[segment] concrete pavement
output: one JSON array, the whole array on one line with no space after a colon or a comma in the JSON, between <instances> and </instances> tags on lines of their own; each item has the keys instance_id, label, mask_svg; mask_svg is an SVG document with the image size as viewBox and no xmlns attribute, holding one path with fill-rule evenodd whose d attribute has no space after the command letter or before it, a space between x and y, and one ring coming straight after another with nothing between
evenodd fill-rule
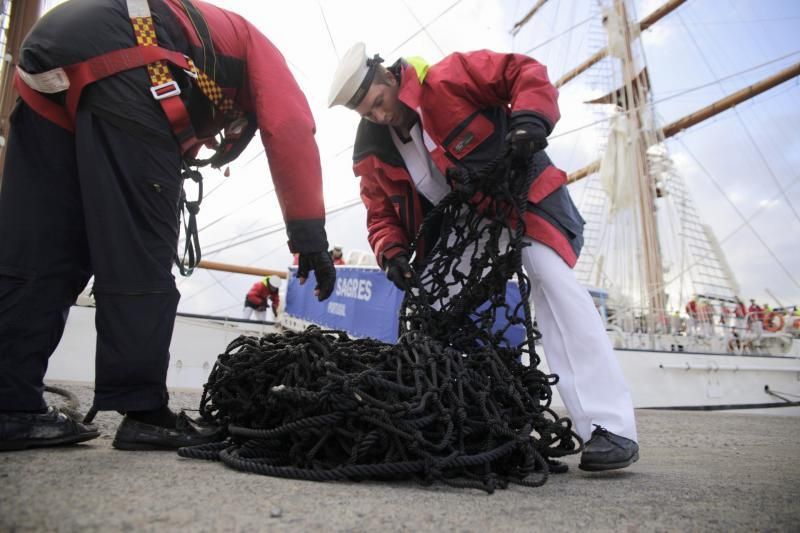
<instances>
[{"instance_id":1,"label":"concrete pavement","mask_svg":"<svg viewBox=\"0 0 800 533\"><path fill-rule=\"evenodd\" d=\"M392 483L317 483L273 478L238 472L217 463L184 459L171 452L118 452L110 446L120 415L100 412L96 420L104 434L99 439L71 447L0 453L0 531L535 531L797 531L800 526L800 417L672 411L637 411L642 459L631 468L613 473L591 474L577 470L578 456L567 457L570 473L551 477L542 488L514 487L489 495L477 490L454 489L439 485L424 488L412 482ZM200 392L176 392L171 403L173 407L197 407ZM91 403L91 387L72 385L67 387L79 396L83 410Z\"/></svg>"}]
</instances>

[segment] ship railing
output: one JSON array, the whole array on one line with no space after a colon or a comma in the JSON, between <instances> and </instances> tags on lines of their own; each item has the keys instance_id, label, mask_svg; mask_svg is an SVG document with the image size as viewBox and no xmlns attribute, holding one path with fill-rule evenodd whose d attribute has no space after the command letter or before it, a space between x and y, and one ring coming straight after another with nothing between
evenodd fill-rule
<instances>
[{"instance_id":1,"label":"ship railing","mask_svg":"<svg viewBox=\"0 0 800 533\"><path fill-rule=\"evenodd\" d=\"M718 313L706 313L695 316L654 312L649 309L632 307L611 311L605 326L616 348L651 349L671 351L697 351L724 352L736 354L786 354L792 345L792 332L784 326L776 331L768 331L763 322L755 313L742 317Z\"/></svg>"}]
</instances>

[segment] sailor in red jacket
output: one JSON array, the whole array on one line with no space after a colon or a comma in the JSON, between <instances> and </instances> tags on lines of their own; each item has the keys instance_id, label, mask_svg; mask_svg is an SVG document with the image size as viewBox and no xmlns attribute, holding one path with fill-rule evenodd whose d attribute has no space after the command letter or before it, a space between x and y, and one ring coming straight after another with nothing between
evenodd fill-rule
<instances>
[{"instance_id":1,"label":"sailor in red jacket","mask_svg":"<svg viewBox=\"0 0 800 533\"><path fill-rule=\"evenodd\" d=\"M274 275L270 275L255 283L251 287L246 296L244 306L244 319L250 319L254 311L258 320L265 321L267 308L269 307L275 320L278 318L278 311L280 304L280 298L279 291L281 284L281 277Z\"/></svg>"},{"instance_id":2,"label":"sailor in red jacket","mask_svg":"<svg viewBox=\"0 0 800 533\"><path fill-rule=\"evenodd\" d=\"M217 438L205 430L181 422L169 408L166 384L170 343L179 296L171 269L179 236L179 212L184 164L201 164L199 146L214 146L217 132L225 136L209 163L218 167L235 158L258 130L267 155L270 173L285 220L290 251L299 253L298 277L304 279L315 270L319 299L330 296L336 275L328 252L319 154L314 137L315 125L308 104L280 52L263 34L237 14L197 0L70 0L52 9L35 24L21 47L15 84L23 99L12 115L0 201L0 449L67 444L97 437L96 428L75 422L44 404L42 380L50 357L61 338L69 309L92 275L95 281L97 345L94 409L126 412L113 443L119 449L175 448Z\"/></svg>"},{"instance_id":3,"label":"sailor in red jacket","mask_svg":"<svg viewBox=\"0 0 800 533\"><path fill-rule=\"evenodd\" d=\"M361 42L345 53L333 80L328 105L344 105L362 115L354 146L354 171L361 179L361 195L367 210L368 237L379 264L401 290L412 275L408 248L426 212L452 190L447 176L454 169L476 169L495 158L509 140L516 160L538 163L543 169L531 186L525 222L529 245L523 250L523 265L532 283L532 296L550 369L560 376L558 388L580 436L587 441L580 467L591 471L626 467L639 458L632 399L599 316L586 289L580 286L572 271L582 244L583 221L565 189L566 174L551 164L542 149L559 116L556 90L548 80L545 67L527 56L480 51L451 54L433 66L418 58L401 59L385 69L379 56L368 58ZM426 249L423 241L414 260L420 260Z\"/></svg>"}]
</instances>

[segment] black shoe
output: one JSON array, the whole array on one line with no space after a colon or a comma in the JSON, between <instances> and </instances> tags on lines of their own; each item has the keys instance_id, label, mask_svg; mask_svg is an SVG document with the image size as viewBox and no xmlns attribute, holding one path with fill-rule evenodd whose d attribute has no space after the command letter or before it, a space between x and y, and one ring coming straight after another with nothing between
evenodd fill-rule
<instances>
[{"instance_id":1,"label":"black shoe","mask_svg":"<svg viewBox=\"0 0 800 533\"><path fill-rule=\"evenodd\" d=\"M568 472L569 466L568 464L558 460L546 458L548 469L550 474L563 474ZM538 463L536 471L540 471Z\"/></svg>"},{"instance_id":2,"label":"black shoe","mask_svg":"<svg viewBox=\"0 0 800 533\"><path fill-rule=\"evenodd\" d=\"M63 413L54 407L49 407L46 413L41 414L25 412L0 413L0 451L22 450L27 448L66 445L78 443L97 438L100 434L95 426L81 423Z\"/></svg>"},{"instance_id":3,"label":"black shoe","mask_svg":"<svg viewBox=\"0 0 800 533\"><path fill-rule=\"evenodd\" d=\"M595 425L596 429L592 433L591 438L586 442L579 466L580 469L588 471L601 471L625 468L639 459L639 448L636 442L608 431L603 427Z\"/></svg>"},{"instance_id":4,"label":"black shoe","mask_svg":"<svg viewBox=\"0 0 800 533\"><path fill-rule=\"evenodd\" d=\"M114 448L122 450L176 450L181 447L197 445L220 441L225 438L225 430L217 426L207 426L199 424L181 412L174 428L167 428L138 421L128 416L124 418L117 431L112 444Z\"/></svg>"}]
</instances>

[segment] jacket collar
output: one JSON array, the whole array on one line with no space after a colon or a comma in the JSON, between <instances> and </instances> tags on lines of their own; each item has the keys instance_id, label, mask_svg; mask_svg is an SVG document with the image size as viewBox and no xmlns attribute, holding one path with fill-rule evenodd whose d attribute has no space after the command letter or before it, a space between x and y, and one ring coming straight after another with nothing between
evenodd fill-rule
<instances>
[{"instance_id":1,"label":"jacket collar","mask_svg":"<svg viewBox=\"0 0 800 533\"><path fill-rule=\"evenodd\" d=\"M421 103L422 89L422 84L421 77L424 79L424 75L427 69L427 64L420 76L419 69L421 67L401 58L395 65L399 66L400 78L400 87L398 95L399 100L413 110L418 112Z\"/></svg>"}]
</instances>

